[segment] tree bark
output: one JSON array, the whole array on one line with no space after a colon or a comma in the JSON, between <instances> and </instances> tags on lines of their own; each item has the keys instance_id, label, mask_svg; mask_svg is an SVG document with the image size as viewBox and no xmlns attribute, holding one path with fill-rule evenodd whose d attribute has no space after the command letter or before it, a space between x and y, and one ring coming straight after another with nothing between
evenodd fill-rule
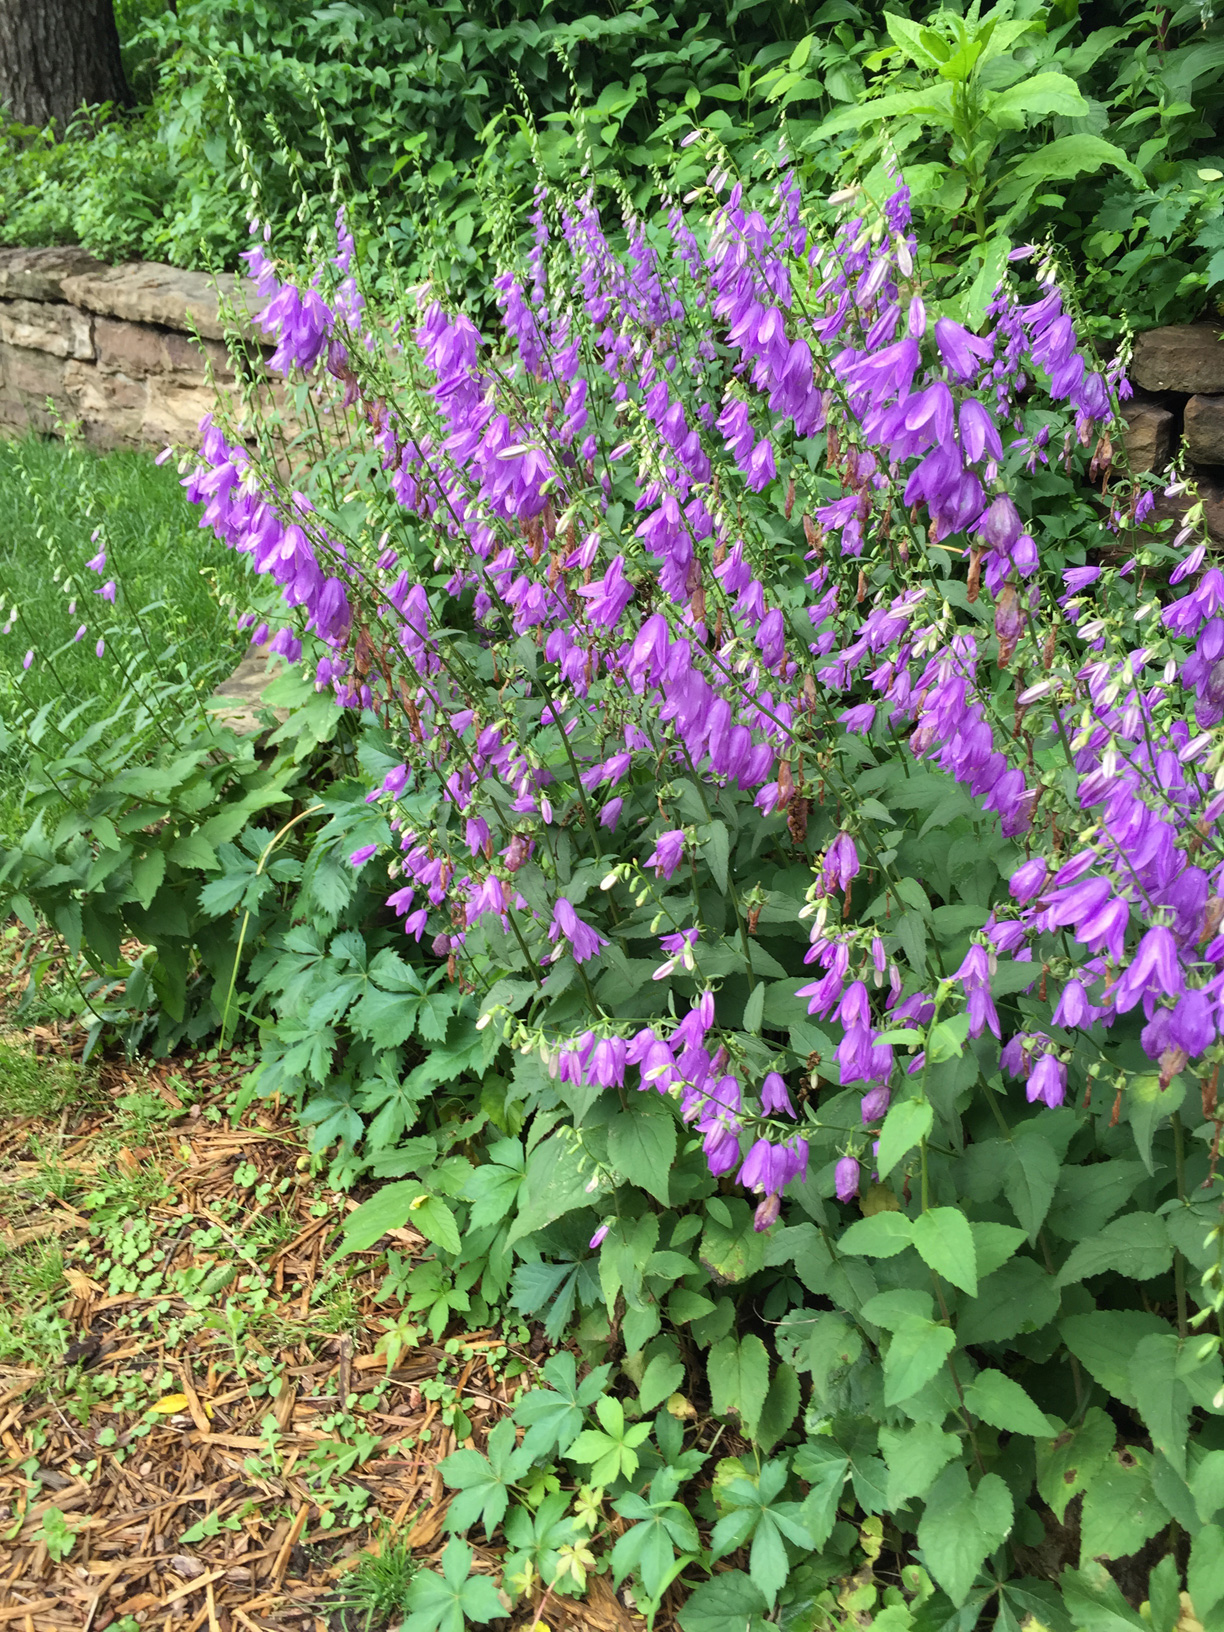
<instances>
[{"instance_id":1,"label":"tree bark","mask_svg":"<svg viewBox=\"0 0 1224 1632\"><path fill-rule=\"evenodd\" d=\"M127 105L131 99L123 70L112 0L0 0L0 116L24 125L41 127L53 119L62 136L70 119L82 105L109 102Z\"/></svg>"}]
</instances>

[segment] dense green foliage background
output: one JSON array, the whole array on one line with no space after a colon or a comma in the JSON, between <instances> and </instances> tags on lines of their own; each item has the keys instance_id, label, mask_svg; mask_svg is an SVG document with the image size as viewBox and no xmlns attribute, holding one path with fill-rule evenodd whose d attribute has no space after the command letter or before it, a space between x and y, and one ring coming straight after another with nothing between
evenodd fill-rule
<instances>
[{"instance_id":1,"label":"dense green foliage background","mask_svg":"<svg viewBox=\"0 0 1224 1632\"><path fill-rule=\"evenodd\" d=\"M784 138L797 156L809 191L827 190L877 157L878 113L888 112L888 136L906 164L933 236L970 278L995 227L1015 225L1058 239L1083 277L1088 308L1114 324L1125 314L1137 327L1205 306L1224 277L1224 163L1212 127L1224 94L1224 31L1202 7L1014 5L1009 13L1031 28L984 82L985 92L960 134L931 110L930 88L950 85L948 62L913 53L878 3L645 4L536 6L523 0L340 0L308 7L281 0L183 0L174 14L155 0L120 0L117 12L139 111L117 118L95 109L68 132L7 130L0 148L0 237L17 244L78 241L106 259L143 258L234 268L253 208L275 225L280 244L302 244L339 174L401 269L480 287L481 271L543 166L555 178L578 160L644 205L694 123L716 131L746 173ZM1083 98L1017 94L1017 82L1053 72L1073 80ZM902 23L954 18L958 9L900 1L888 10ZM1002 93L1008 104L993 124L990 100Z\"/></svg>"}]
</instances>

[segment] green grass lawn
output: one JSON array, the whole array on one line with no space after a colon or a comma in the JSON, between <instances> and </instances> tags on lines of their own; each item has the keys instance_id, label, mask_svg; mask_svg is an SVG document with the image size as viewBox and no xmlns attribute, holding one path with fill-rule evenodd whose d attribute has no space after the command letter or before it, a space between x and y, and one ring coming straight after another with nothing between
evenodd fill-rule
<instances>
[{"instance_id":1,"label":"green grass lawn","mask_svg":"<svg viewBox=\"0 0 1224 1632\"><path fill-rule=\"evenodd\" d=\"M151 676L189 679L201 689L210 688L241 656L247 637L236 632L229 606L247 609L245 564L220 547L211 532L201 530L172 463L160 468L142 451L100 454L58 441L29 438L0 444L0 624L9 631L0 636L0 721L10 733L47 704L56 718L83 704L78 728L112 710ZM0 833L11 837L18 814L27 751L22 740L10 740L0 754ZM114 605L96 593L112 580L118 585ZM103 547L107 558L100 573L87 565Z\"/></svg>"}]
</instances>

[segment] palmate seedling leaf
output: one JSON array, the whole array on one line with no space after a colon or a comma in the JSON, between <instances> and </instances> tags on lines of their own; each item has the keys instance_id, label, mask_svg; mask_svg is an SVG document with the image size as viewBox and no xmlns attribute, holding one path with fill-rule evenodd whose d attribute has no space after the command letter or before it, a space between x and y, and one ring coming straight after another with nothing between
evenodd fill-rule
<instances>
[{"instance_id":1,"label":"palmate seedling leaf","mask_svg":"<svg viewBox=\"0 0 1224 1632\"><path fill-rule=\"evenodd\" d=\"M957 1462L945 1469L929 1492L918 1531L918 1540L929 1572L958 1607L966 1601L983 1562L1004 1542L1013 1522L1013 1505L1010 1490L999 1476L989 1472L981 1478L976 1490L971 1490L965 1468Z\"/></svg>"},{"instance_id":2,"label":"palmate seedling leaf","mask_svg":"<svg viewBox=\"0 0 1224 1632\"><path fill-rule=\"evenodd\" d=\"M1092 1406L1078 1426L1063 1431L1051 1439L1039 1439L1037 1446L1037 1489L1061 1523L1070 1499L1082 1492L1089 1482L1104 1465L1114 1447L1117 1429L1104 1411Z\"/></svg>"},{"instance_id":3,"label":"palmate seedling leaf","mask_svg":"<svg viewBox=\"0 0 1224 1632\"><path fill-rule=\"evenodd\" d=\"M951 1207L935 1207L921 1213L912 1226L913 1244L931 1269L971 1296L977 1294L977 1258L973 1235L967 1219L959 1209Z\"/></svg>"},{"instance_id":4,"label":"palmate seedling leaf","mask_svg":"<svg viewBox=\"0 0 1224 1632\"><path fill-rule=\"evenodd\" d=\"M718 1574L700 1585L688 1598L677 1616L683 1632L765 1632L767 1603L763 1593L743 1571L733 1570Z\"/></svg>"},{"instance_id":5,"label":"palmate seedling leaf","mask_svg":"<svg viewBox=\"0 0 1224 1632\"><path fill-rule=\"evenodd\" d=\"M460 1450L445 1458L438 1466L446 1485L456 1492L447 1513L446 1526L453 1531L465 1531L480 1517L487 1537L491 1537L508 1508L510 1489L530 1468L533 1460L531 1453L517 1448L514 1424L509 1418L503 1418L487 1437L487 1458L474 1450Z\"/></svg>"},{"instance_id":6,"label":"palmate seedling leaf","mask_svg":"<svg viewBox=\"0 0 1224 1632\"><path fill-rule=\"evenodd\" d=\"M603 1391L612 1368L608 1365L597 1367L578 1385L574 1355L566 1351L552 1357L544 1366L543 1377L549 1388L533 1389L521 1399L515 1409L515 1420L527 1429L522 1447L536 1457L547 1457L556 1449L565 1455L582 1427L585 1411Z\"/></svg>"},{"instance_id":7,"label":"palmate seedling leaf","mask_svg":"<svg viewBox=\"0 0 1224 1632\"><path fill-rule=\"evenodd\" d=\"M1081 1565L1090 1560L1112 1560L1131 1556L1169 1522L1169 1514L1154 1494L1150 1473L1150 1456L1141 1450L1129 1447L1118 1453L1111 1453L1086 1485L1081 1513Z\"/></svg>"},{"instance_id":8,"label":"palmate seedling leaf","mask_svg":"<svg viewBox=\"0 0 1224 1632\"><path fill-rule=\"evenodd\" d=\"M408 1588L408 1604L411 1612L405 1624L405 1632L465 1632L465 1622L484 1623L508 1616L490 1577L471 1574L472 1548L454 1536L443 1553L441 1574L431 1570L422 1570L413 1579Z\"/></svg>"},{"instance_id":9,"label":"palmate seedling leaf","mask_svg":"<svg viewBox=\"0 0 1224 1632\"><path fill-rule=\"evenodd\" d=\"M1057 1427L1035 1403L1021 1385L998 1370L985 1369L965 1388L965 1403L972 1412L994 1427L1010 1432L1039 1437L1053 1434Z\"/></svg>"}]
</instances>

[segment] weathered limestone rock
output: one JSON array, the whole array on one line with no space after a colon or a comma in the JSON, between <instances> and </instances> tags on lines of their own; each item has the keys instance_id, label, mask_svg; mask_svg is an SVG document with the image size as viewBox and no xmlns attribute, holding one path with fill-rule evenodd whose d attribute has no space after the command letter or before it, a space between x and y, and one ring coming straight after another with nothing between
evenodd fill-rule
<instances>
[{"instance_id":1,"label":"weathered limestone rock","mask_svg":"<svg viewBox=\"0 0 1224 1632\"><path fill-rule=\"evenodd\" d=\"M1183 326L1154 329L1140 334L1136 339L1130 374L1133 383L1144 390L1152 392L1175 391L1188 394L1203 393L1207 394L1224 393L1224 332L1218 324L1198 323Z\"/></svg>"},{"instance_id":2,"label":"weathered limestone rock","mask_svg":"<svg viewBox=\"0 0 1224 1632\"><path fill-rule=\"evenodd\" d=\"M64 301L63 280L68 276L102 268L103 264L77 246L55 246L46 248L0 248L0 298L50 302Z\"/></svg>"},{"instance_id":3,"label":"weathered limestone rock","mask_svg":"<svg viewBox=\"0 0 1224 1632\"><path fill-rule=\"evenodd\" d=\"M250 319L267 303L257 297L249 280L232 274L213 275L187 271L155 263L129 263L119 266L77 273L62 280L66 298L90 312L135 323L155 324L188 333L194 329L209 339L223 339L226 329L219 312L219 296Z\"/></svg>"},{"instance_id":4,"label":"weathered limestone rock","mask_svg":"<svg viewBox=\"0 0 1224 1632\"><path fill-rule=\"evenodd\" d=\"M66 365L64 382L73 417L80 419L86 440L96 446L107 448L140 445L147 400L147 390L143 382L132 380L121 374L104 375L91 364L73 361Z\"/></svg>"},{"instance_id":5,"label":"weathered limestone rock","mask_svg":"<svg viewBox=\"0 0 1224 1632\"><path fill-rule=\"evenodd\" d=\"M147 444L162 447L170 444L198 446L200 439L199 425L202 417L216 408L216 394L197 374L189 377L151 375L145 384L145 404L140 437Z\"/></svg>"},{"instance_id":6,"label":"weathered limestone rock","mask_svg":"<svg viewBox=\"0 0 1224 1632\"><path fill-rule=\"evenodd\" d=\"M242 736L262 730L261 713L269 707L262 700L263 689L284 669L284 661L265 646L251 649L230 677L217 686L207 704L210 714ZM288 717L288 709L278 708L271 711L282 725Z\"/></svg>"},{"instance_id":7,"label":"weathered limestone rock","mask_svg":"<svg viewBox=\"0 0 1224 1632\"><path fill-rule=\"evenodd\" d=\"M1188 456L1195 463L1209 465L1224 465L1224 396L1200 395L1190 397L1185 409L1185 437Z\"/></svg>"},{"instance_id":8,"label":"weathered limestone rock","mask_svg":"<svg viewBox=\"0 0 1224 1632\"><path fill-rule=\"evenodd\" d=\"M74 365L43 351L18 347L0 340L0 420L15 430L34 429L45 433L55 429L54 415L47 408L48 397L63 417L71 417L72 409L65 383L66 368Z\"/></svg>"},{"instance_id":9,"label":"weathered limestone rock","mask_svg":"<svg viewBox=\"0 0 1224 1632\"><path fill-rule=\"evenodd\" d=\"M1131 468L1136 472L1159 471L1166 467L1174 451L1174 415L1167 409L1153 403L1133 400L1125 406L1126 428L1124 441Z\"/></svg>"},{"instance_id":10,"label":"weathered limestone rock","mask_svg":"<svg viewBox=\"0 0 1224 1632\"><path fill-rule=\"evenodd\" d=\"M208 362L217 378L232 379L227 352L220 342L206 340L198 343L188 335L144 325L98 317L93 324L97 366L103 373L122 373L136 379L165 374L188 374L200 379Z\"/></svg>"}]
</instances>

